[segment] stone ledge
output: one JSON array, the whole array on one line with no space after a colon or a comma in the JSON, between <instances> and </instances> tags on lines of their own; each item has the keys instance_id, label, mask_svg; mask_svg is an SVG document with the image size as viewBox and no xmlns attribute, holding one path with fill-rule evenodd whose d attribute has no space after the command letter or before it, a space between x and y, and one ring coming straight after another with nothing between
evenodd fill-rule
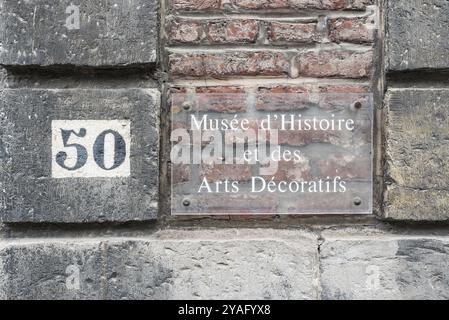
<instances>
[{"instance_id":1,"label":"stone ledge","mask_svg":"<svg viewBox=\"0 0 449 320\"><path fill-rule=\"evenodd\" d=\"M200 230L173 229L156 232L152 237L132 238L34 239L0 240L0 299L234 299L449 299L449 278L446 274L449 264L449 237L444 235L423 236L419 235L383 233L366 230L354 230L343 233L329 230L323 233L324 240L318 249L318 235L301 230L253 229L204 229Z\"/></svg>"},{"instance_id":2,"label":"stone ledge","mask_svg":"<svg viewBox=\"0 0 449 320\"><path fill-rule=\"evenodd\" d=\"M4 280L0 285L0 297L11 299L123 299L261 299L318 299L318 263L317 238L303 232L275 230L247 230L179 231L173 230L157 233L154 237L146 239L90 239L18 240L11 243L2 242L0 246L0 278Z\"/></svg>"}]
</instances>

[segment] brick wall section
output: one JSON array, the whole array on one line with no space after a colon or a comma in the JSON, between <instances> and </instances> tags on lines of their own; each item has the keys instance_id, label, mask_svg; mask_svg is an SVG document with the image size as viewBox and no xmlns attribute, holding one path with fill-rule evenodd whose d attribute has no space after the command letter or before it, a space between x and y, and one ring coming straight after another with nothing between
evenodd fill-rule
<instances>
[{"instance_id":1,"label":"brick wall section","mask_svg":"<svg viewBox=\"0 0 449 320\"><path fill-rule=\"evenodd\" d=\"M373 4L375 0L292 0L281 0L277 1L267 0L169 0L174 9L178 10L195 11L203 10L206 11L214 11L225 10L231 7L244 10L288 10L311 9L340 10L348 9L359 10L365 9L367 5Z\"/></svg>"},{"instance_id":2,"label":"brick wall section","mask_svg":"<svg viewBox=\"0 0 449 320\"><path fill-rule=\"evenodd\" d=\"M375 21L367 8L371 1L279 1L203 1L169 0L166 19L165 35L168 46L168 71L173 78L228 78L244 76L258 76L288 78L311 77L323 78L332 77L369 80L372 74L373 58L373 50L372 45L375 39ZM311 9L322 10L300 18L295 14L301 9ZM262 15L269 9L270 15ZM234 50L243 46L246 50Z\"/></svg>"},{"instance_id":3,"label":"brick wall section","mask_svg":"<svg viewBox=\"0 0 449 320\"><path fill-rule=\"evenodd\" d=\"M337 82L341 79L346 79L348 84L352 80L370 87L373 71L374 47L377 25L372 9L373 1L344 0L326 1L299 0L295 1L265 1L235 0L229 1L167 0L163 35L165 43L167 71L172 82L179 82L185 79L199 80L206 79L226 79L232 88L243 78L264 78L273 79L277 92L289 92L291 85L278 86L283 78L289 83L304 83L306 78L318 78L321 87ZM297 13L303 9L313 9L309 14L298 17ZM317 86L313 88L301 86L303 93L317 90ZM240 88L257 86L255 81Z\"/></svg>"}]
</instances>

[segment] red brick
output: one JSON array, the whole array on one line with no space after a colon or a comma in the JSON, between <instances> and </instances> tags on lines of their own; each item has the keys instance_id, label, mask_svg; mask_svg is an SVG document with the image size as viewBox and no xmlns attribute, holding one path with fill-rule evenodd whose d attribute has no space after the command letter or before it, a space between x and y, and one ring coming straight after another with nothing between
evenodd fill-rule
<instances>
[{"instance_id":1,"label":"red brick","mask_svg":"<svg viewBox=\"0 0 449 320\"><path fill-rule=\"evenodd\" d=\"M290 161L280 160L282 161L277 162L278 168L277 172L273 175L267 176L263 176L266 181L270 181L273 177L273 180L278 182L281 181L288 181L286 182L295 181L306 181L311 179L311 170L310 161L303 156L300 161L296 162L292 160Z\"/></svg>"},{"instance_id":2,"label":"red brick","mask_svg":"<svg viewBox=\"0 0 449 320\"><path fill-rule=\"evenodd\" d=\"M172 106L171 104L172 111L177 113L182 111L195 112L208 112L231 113L235 113L244 112L246 109L246 93L242 90L240 92L238 87L214 87L217 89L215 93L213 88L208 88L201 93L202 88L197 88L197 95L189 94L176 94L172 99ZM188 110L184 108L188 106ZM225 90L218 90L222 88ZM231 91L235 89L235 92ZM228 90L228 92L224 91Z\"/></svg>"},{"instance_id":3,"label":"red brick","mask_svg":"<svg viewBox=\"0 0 449 320\"><path fill-rule=\"evenodd\" d=\"M268 27L268 38L271 42L275 43L279 42L308 43L316 42L320 40L320 34L317 30L317 23L298 23L276 22L271 22Z\"/></svg>"},{"instance_id":4,"label":"red brick","mask_svg":"<svg viewBox=\"0 0 449 320\"><path fill-rule=\"evenodd\" d=\"M366 93L370 91L368 85L350 84L310 84L296 85L285 84L281 85L277 85L269 87L259 87L258 92L262 94L295 94L318 93Z\"/></svg>"},{"instance_id":5,"label":"red brick","mask_svg":"<svg viewBox=\"0 0 449 320\"><path fill-rule=\"evenodd\" d=\"M198 94L243 94L246 92L244 87L234 86L210 86L206 87L195 87L195 92Z\"/></svg>"},{"instance_id":6,"label":"red brick","mask_svg":"<svg viewBox=\"0 0 449 320\"><path fill-rule=\"evenodd\" d=\"M177 121L178 122L173 122L172 125L172 130L181 129L185 129L187 130L189 128L187 124L186 123Z\"/></svg>"},{"instance_id":7,"label":"red brick","mask_svg":"<svg viewBox=\"0 0 449 320\"><path fill-rule=\"evenodd\" d=\"M178 87L174 86L169 88L169 93L172 94L186 94L188 92L188 88L184 87Z\"/></svg>"},{"instance_id":8,"label":"red brick","mask_svg":"<svg viewBox=\"0 0 449 320\"><path fill-rule=\"evenodd\" d=\"M214 87L198 87L194 90L197 93L195 101L194 111L199 111L201 112L208 111L224 113L231 113L244 112L246 109L246 92L242 87L230 86L218 86Z\"/></svg>"},{"instance_id":9,"label":"red brick","mask_svg":"<svg viewBox=\"0 0 449 320\"><path fill-rule=\"evenodd\" d=\"M221 6L221 0L170 0L171 6L173 8L176 10L197 11L204 10L215 10L220 8Z\"/></svg>"},{"instance_id":10,"label":"red brick","mask_svg":"<svg viewBox=\"0 0 449 320\"><path fill-rule=\"evenodd\" d=\"M273 111L300 110L306 109L310 99L309 96L310 88L303 86L277 86L269 88L263 87L258 88L256 99L256 110Z\"/></svg>"},{"instance_id":11,"label":"red brick","mask_svg":"<svg viewBox=\"0 0 449 320\"><path fill-rule=\"evenodd\" d=\"M190 180L191 174L191 170L189 166L187 165L177 165L173 164L172 167L171 171L172 175L172 184L177 184L187 182Z\"/></svg>"},{"instance_id":12,"label":"red brick","mask_svg":"<svg viewBox=\"0 0 449 320\"><path fill-rule=\"evenodd\" d=\"M347 94L360 93L365 93L369 92L369 87L365 85L320 85L319 88L319 92L322 93L343 93Z\"/></svg>"},{"instance_id":13,"label":"red brick","mask_svg":"<svg viewBox=\"0 0 449 320\"><path fill-rule=\"evenodd\" d=\"M368 5L374 5L374 0L230 0L229 2L237 8L245 10L280 10L284 11L291 10L313 9L326 10L341 10L345 9L360 10L365 10ZM170 0L171 7L176 10L189 11L208 11L224 9L224 4L229 1L213 0Z\"/></svg>"},{"instance_id":14,"label":"red brick","mask_svg":"<svg viewBox=\"0 0 449 320\"><path fill-rule=\"evenodd\" d=\"M371 142L371 131L370 120L361 120L355 122L355 132L350 132L346 130L312 130L308 131L306 130L278 130L278 134L279 144L283 145L298 146L304 146L315 143L327 144L347 148L352 148L366 146ZM280 124L272 123L272 129L280 128Z\"/></svg>"},{"instance_id":15,"label":"red brick","mask_svg":"<svg viewBox=\"0 0 449 320\"><path fill-rule=\"evenodd\" d=\"M176 21L172 21L168 23L167 34L169 42L174 43L199 43L204 36L204 32L203 27L200 23L193 21L178 20Z\"/></svg>"},{"instance_id":16,"label":"red brick","mask_svg":"<svg viewBox=\"0 0 449 320\"><path fill-rule=\"evenodd\" d=\"M247 52L237 52L217 53L173 53L169 55L169 60L170 72L173 76L184 77L198 77L223 78L233 76L280 76L288 74L289 62L284 54L276 52Z\"/></svg>"},{"instance_id":17,"label":"red brick","mask_svg":"<svg viewBox=\"0 0 449 320\"><path fill-rule=\"evenodd\" d=\"M330 109L334 106L346 103L350 106L354 101L355 97L363 97L369 90L368 86L360 85L279 85L270 87L259 87L256 96L256 109L266 111L287 111L307 109L309 106L316 105L326 109Z\"/></svg>"},{"instance_id":18,"label":"red brick","mask_svg":"<svg viewBox=\"0 0 449 320\"><path fill-rule=\"evenodd\" d=\"M299 86L293 85L275 85L277 86L269 87L259 87L257 92L261 95L268 94L303 94L308 93L310 92L312 87L309 85L303 85Z\"/></svg>"},{"instance_id":19,"label":"red brick","mask_svg":"<svg viewBox=\"0 0 449 320\"><path fill-rule=\"evenodd\" d=\"M346 180L351 179L353 180L358 179L370 179L372 174L371 167L370 159L367 157L360 157L353 155L341 155L335 154L330 157L322 160L319 163L322 178L323 177L328 177L333 178L338 176Z\"/></svg>"},{"instance_id":20,"label":"red brick","mask_svg":"<svg viewBox=\"0 0 449 320\"><path fill-rule=\"evenodd\" d=\"M322 213L328 213L332 212L339 213L347 213L354 209L354 197L359 195L358 193L348 192L344 193L338 192L325 193L319 192L304 192L295 197L291 197L288 202L285 203L285 213L308 213L315 215Z\"/></svg>"},{"instance_id":21,"label":"red brick","mask_svg":"<svg viewBox=\"0 0 449 320\"><path fill-rule=\"evenodd\" d=\"M292 10L303 9L322 9L333 10L344 9L347 5L347 0L274 0L231 0L232 3L237 7L242 9L253 10L281 9L288 10L288 9Z\"/></svg>"},{"instance_id":22,"label":"red brick","mask_svg":"<svg viewBox=\"0 0 449 320\"><path fill-rule=\"evenodd\" d=\"M352 106L356 101L361 102L366 107L367 100L368 96L369 88L368 86L358 85L332 85L330 86L320 86L320 99L319 106L324 109L329 110L337 108L343 106Z\"/></svg>"},{"instance_id":23,"label":"red brick","mask_svg":"<svg viewBox=\"0 0 449 320\"><path fill-rule=\"evenodd\" d=\"M248 120L248 130L236 130L238 131L228 130L226 132L226 139L225 141L227 146L249 143L249 144L258 142L258 134L260 127L260 121L259 117L249 116L242 116L238 118L241 120ZM265 137L269 140L269 135Z\"/></svg>"},{"instance_id":24,"label":"red brick","mask_svg":"<svg viewBox=\"0 0 449 320\"><path fill-rule=\"evenodd\" d=\"M371 71L373 60L372 50L364 52L360 52L341 50L326 50L324 51L311 51L300 54L296 58L297 67L300 75L311 77L331 77L354 78L365 78L371 75Z\"/></svg>"},{"instance_id":25,"label":"red brick","mask_svg":"<svg viewBox=\"0 0 449 320\"><path fill-rule=\"evenodd\" d=\"M293 130L295 131L287 130L278 130L279 143L282 145L299 146L303 146L308 145L314 143L321 143L335 145L342 145L344 142L341 136L341 132L337 131L332 131L328 130L326 131L321 130L313 131L305 131Z\"/></svg>"},{"instance_id":26,"label":"red brick","mask_svg":"<svg viewBox=\"0 0 449 320\"><path fill-rule=\"evenodd\" d=\"M225 21L214 21L208 23L208 29L207 36L210 43L226 43L230 44L235 43L254 43L257 38L259 30L259 23L255 20L229 20Z\"/></svg>"},{"instance_id":27,"label":"red brick","mask_svg":"<svg viewBox=\"0 0 449 320\"><path fill-rule=\"evenodd\" d=\"M197 193L191 196L190 199L193 203L188 207L183 207L182 202L183 198L178 198L177 205L178 205L177 212L190 212L197 217L199 212L201 214L219 213L232 215L237 214L264 214L277 212L277 196L267 192L261 194L235 193L237 194L223 193Z\"/></svg>"},{"instance_id":28,"label":"red brick","mask_svg":"<svg viewBox=\"0 0 449 320\"><path fill-rule=\"evenodd\" d=\"M352 0L352 3L350 7L352 9L365 10L367 6L372 5L375 3L375 0Z\"/></svg>"},{"instance_id":29,"label":"red brick","mask_svg":"<svg viewBox=\"0 0 449 320\"><path fill-rule=\"evenodd\" d=\"M171 111L174 113L178 113L182 111L183 103L185 102L187 95L188 91L187 88L183 87L172 87L168 89L169 96L169 100L171 107ZM178 127L177 128L173 127L173 129L177 129Z\"/></svg>"},{"instance_id":30,"label":"red brick","mask_svg":"<svg viewBox=\"0 0 449 320\"><path fill-rule=\"evenodd\" d=\"M170 43L195 43L206 42L212 44L226 44L249 43L254 43L257 39L259 28L259 24L257 20L216 20L208 22L193 20L180 19L167 22L167 35Z\"/></svg>"},{"instance_id":31,"label":"red brick","mask_svg":"<svg viewBox=\"0 0 449 320\"><path fill-rule=\"evenodd\" d=\"M218 164L214 165L201 165L201 178L207 178L208 182L222 181L227 179L233 181L250 181L252 176L251 171L251 166L244 164L236 164L232 165L228 164Z\"/></svg>"},{"instance_id":32,"label":"red brick","mask_svg":"<svg viewBox=\"0 0 449 320\"><path fill-rule=\"evenodd\" d=\"M371 24L371 20L366 18L339 18L330 20L329 26L330 30L330 36L331 41L338 42L366 43L370 43L374 41L375 34L375 30Z\"/></svg>"}]
</instances>

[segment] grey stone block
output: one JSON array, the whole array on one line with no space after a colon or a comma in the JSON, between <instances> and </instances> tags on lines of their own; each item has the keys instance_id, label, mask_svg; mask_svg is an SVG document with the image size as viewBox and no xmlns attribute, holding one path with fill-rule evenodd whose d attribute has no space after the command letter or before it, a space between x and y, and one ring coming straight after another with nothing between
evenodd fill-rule
<instances>
[{"instance_id":1,"label":"grey stone block","mask_svg":"<svg viewBox=\"0 0 449 320\"><path fill-rule=\"evenodd\" d=\"M449 299L449 276L447 272L449 265L449 240L445 238L436 239L416 238L408 238L388 239L384 235L376 238L340 239L327 239L321 247L321 271L322 299Z\"/></svg>"},{"instance_id":2,"label":"grey stone block","mask_svg":"<svg viewBox=\"0 0 449 320\"><path fill-rule=\"evenodd\" d=\"M388 0L387 7L387 61L388 69L394 71L398 71L422 69L445 69L449 68L449 43L447 40L449 37L449 2L445 0Z\"/></svg>"},{"instance_id":3,"label":"grey stone block","mask_svg":"<svg viewBox=\"0 0 449 320\"><path fill-rule=\"evenodd\" d=\"M158 13L158 0L98 0L94 1L86 0L31 0L27 1L7 0L0 0L0 64L13 66L32 65L44 66L55 65L66 65L104 67L154 63L156 60Z\"/></svg>"},{"instance_id":4,"label":"grey stone block","mask_svg":"<svg viewBox=\"0 0 449 320\"><path fill-rule=\"evenodd\" d=\"M318 263L316 238L303 232L272 230L240 230L184 231L178 230L160 232L151 238L99 240L39 241L28 243L21 242L4 244L0 250L4 265L0 272L0 278L6 279L4 287L8 299L58 299L75 297L80 298L135 299L318 299ZM78 281L73 281L73 275L78 275Z\"/></svg>"},{"instance_id":5,"label":"grey stone block","mask_svg":"<svg viewBox=\"0 0 449 320\"><path fill-rule=\"evenodd\" d=\"M156 218L158 204L158 150L159 138L158 129L159 93L153 89L134 89L92 90L88 89L58 90L5 89L0 91L0 217L5 222L90 222L147 220ZM129 124L124 134L125 143L107 137L99 133L117 120ZM67 146L63 147L65 125L71 125L74 120L82 120L77 128L66 137ZM55 121L63 120L63 126L53 128ZM74 170L75 165L83 162L84 166ZM105 163L107 159L113 159L113 165ZM63 169L61 163L70 169ZM119 163L117 168L109 170Z\"/></svg>"},{"instance_id":6,"label":"grey stone block","mask_svg":"<svg viewBox=\"0 0 449 320\"><path fill-rule=\"evenodd\" d=\"M388 183L385 195L385 216L391 219L429 221L449 220L449 164L447 160L449 156L449 128L447 124L449 117L449 89L390 89L386 96L386 103L388 110L386 129L386 175Z\"/></svg>"},{"instance_id":7,"label":"grey stone block","mask_svg":"<svg viewBox=\"0 0 449 320\"><path fill-rule=\"evenodd\" d=\"M103 259L101 248L101 243L66 243L38 243L33 243L2 246L0 250L0 258L3 262L0 273L0 278L3 283L3 291L4 295L1 299L100 299L104 297L103 285L106 280L101 277L103 270Z\"/></svg>"}]
</instances>

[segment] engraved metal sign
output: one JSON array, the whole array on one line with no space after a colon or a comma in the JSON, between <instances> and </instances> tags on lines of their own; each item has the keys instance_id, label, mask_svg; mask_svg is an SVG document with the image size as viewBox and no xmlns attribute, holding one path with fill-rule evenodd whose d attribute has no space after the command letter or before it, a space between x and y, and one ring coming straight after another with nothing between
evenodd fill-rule
<instances>
[{"instance_id":1,"label":"engraved metal sign","mask_svg":"<svg viewBox=\"0 0 449 320\"><path fill-rule=\"evenodd\" d=\"M172 202L171 207L173 215L215 215L302 214L372 214L372 127L373 101L372 94L366 92L348 93L299 93L246 92L234 93L199 93L195 91L171 94L172 122L171 143Z\"/></svg>"}]
</instances>

